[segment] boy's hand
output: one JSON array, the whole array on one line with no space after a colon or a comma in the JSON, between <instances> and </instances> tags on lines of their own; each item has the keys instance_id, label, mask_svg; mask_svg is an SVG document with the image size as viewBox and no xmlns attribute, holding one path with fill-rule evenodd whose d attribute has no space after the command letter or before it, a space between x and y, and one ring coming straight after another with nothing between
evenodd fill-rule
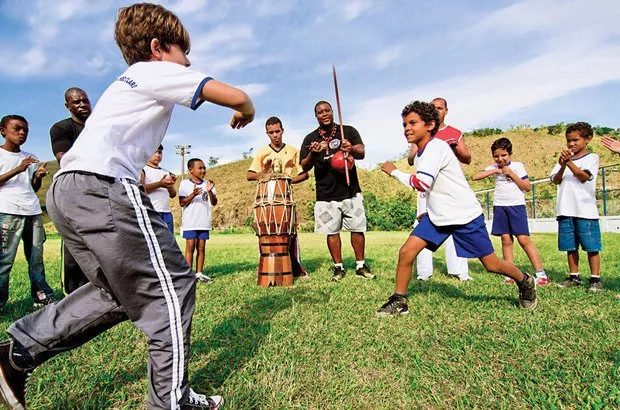
<instances>
[{"instance_id":1,"label":"boy's hand","mask_svg":"<svg viewBox=\"0 0 620 410\"><path fill-rule=\"evenodd\" d=\"M208 180L206 183L206 188L208 192L211 192L215 185L213 180Z\"/></svg>"},{"instance_id":2,"label":"boy's hand","mask_svg":"<svg viewBox=\"0 0 620 410\"><path fill-rule=\"evenodd\" d=\"M500 168L501 172L507 177L514 179L516 176L515 172L509 167L507 166L503 166L505 167Z\"/></svg>"},{"instance_id":3,"label":"boy's hand","mask_svg":"<svg viewBox=\"0 0 620 410\"><path fill-rule=\"evenodd\" d=\"M19 172L23 172L27 170L30 165L35 164L39 161L38 160L37 158L33 156L29 156L25 158L24 158L17 168Z\"/></svg>"},{"instance_id":4,"label":"boy's hand","mask_svg":"<svg viewBox=\"0 0 620 410\"><path fill-rule=\"evenodd\" d=\"M166 175L160 180L160 184L162 188L168 189L174 185L175 181L175 179L170 175Z\"/></svg>"},{"instance_id":5,"label":"boy's hand","mask_svg":"<svg viewBox=\"0 0 620 410\"><path fill-rule=\"evenodd\" d=\"M46 168L47 163L45 162L43 162L39 167L35 173L34 176L34 178L38 179L42 179L44 177L48 174L48 172Z\"/></svg>"},{"instance_id":6,"label":"boy's hand","mask_svg":"<svg viewBox=\"0 0 620 410\"><path fill-rule=\"evenodd\" d=\"M196 185L195 184L192 194L194 197L198 196L202 194L203 190L202 188Z\"/></svg>"},{"instance_id":7,"label":"boy's hand","mask_svg":"<svg viewBox=\"0 0 620 410\"><path fill-rule=\"evenodd\" d=\"M417 216L417 218L416 218L418 222L421 222L422 218L429 213L425 212Z\"/></svg>"},{"instance_id":8,"label":"boy's hand","mask_svg":"<svg viewBox=\"0 0 620 410\"><path fill-rule=\"evenodd\" d=\"M567 149L563 149L560 154L558 161L560 165L566 165L568 161L570 161L573 155L572 151L571 151Z\"/></svg>"},{"instance_id":9,"label":"boy's hand","mask_svg":"<svg viewBox=\"0 0 620 410\"><path fill-rule=\"evenodd\" d=\"M238 111L235 111L230 122L230 126L234 129L239 129L244 127L253 121L254 117L254 113L250 114L244 114Z\"/></svg>"},{"instance_id":10,"label":"boy's hand","mask_svg":"<svg viewBox=\"0 0 620 410\"><path fill-rule=\"evenodd\" d=\"M386 173L386 174L391 175L391 171L392 173L396 168L396 167L393 163L388 161L388 162L383 163L381 166L381 170Z\"/></svg>"}]
</instances>

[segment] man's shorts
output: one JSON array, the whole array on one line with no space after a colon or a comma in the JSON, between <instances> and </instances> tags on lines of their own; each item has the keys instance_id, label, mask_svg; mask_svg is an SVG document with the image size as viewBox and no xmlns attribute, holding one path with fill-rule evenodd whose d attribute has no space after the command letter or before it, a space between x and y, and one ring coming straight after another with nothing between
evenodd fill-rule
<instances>
[{"instance_id":1,"label":"man's shorts","mask_svg":"<svg viewBox=\"0 0 620 410\"><path fill-rule=\"evenodd\" d=\"M519 205L515 206L493 206L493 214L492 235L499 236L503 234L518 235L525 235L529 236L529 230L527 217L527 213L525 205Z\"/></svg>"},{"instance_id":2,"label":"man's shorts","mask_svg":"<svg viewBox=\"0 0 620 410\"><path fill-rule=\"evenodd\" d=\"M459 257L470 258L481 258L495 252L491 242L485 224L483 214L466 224L460 225L436 226L431 222L427 214L426 214L412 232L411 235L419 237L427 242L426 248L435 252L451 234L453 237L456 253Z\"/></svg>"},{"instance_id":3,"label":"man's shorts","mask_svg":"<svg viewBox=\"0 0 620 410\"><path fill-rule=\"evenodd\" d=\"M365 232L367 229L367 224L363 201L363 197L360 192L352 198L341 201L317 201L314 208L315 224L315 233L320 233L330 235L339 233L343 229L352 232Z\"/></svg>"},{"instance_id":4,"label":"man's shorts","mask_svg":"<svg viewBox=\"0 0 620 410\"><path fill-rule=\"evenodd\" d=\"M580 244L582 249L587 252L600 252L602 248L600 228L598 219L586 219L577 217L559 216L557 218L559 231L558 236L558 249L561 251L573 252L578 250Z\"/></svg>"},{"instance_id":5,"label":"man's shorts","mask_svg":"<svg viewBox=\"0 0 620 410\"><path fill-rule=\"evenodd\" d=\"M194 239L205 240L209 240L209 230L183 230L182 238L187 239Z\"/></svg>"}]
</instances>

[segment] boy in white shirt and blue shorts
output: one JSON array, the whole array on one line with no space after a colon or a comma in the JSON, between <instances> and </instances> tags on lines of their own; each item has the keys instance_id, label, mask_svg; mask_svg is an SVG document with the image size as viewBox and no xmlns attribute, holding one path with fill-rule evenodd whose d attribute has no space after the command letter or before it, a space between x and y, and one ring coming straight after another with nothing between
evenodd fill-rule
<instances>
[{"instance_id":1,"label":"boy in white shirt and blue shorts","mask_svg":"<svg viewBox=\"0 0 620 410\"><path fill-rule=\"evenodd\" d=\"M537 306L537 292L534 278L522 272L511 262L500 260L495 254L485 226L482 209L474 193L465 179L458 160L449 145L433 137L439 127L439 118L434 106L428 103L416 101L404 107L402 114L404 133L408 143L417 145L419 149L415 159L416 175L411 175L396 169L393 163L389 162L382 164L382 170L407 186L427 194L427 211L400 250L397 266L395 292L376 312L377 316L382 317L404 314L408 314L407 294L414 261L419 253L425 248L435 251L449 236L453 236L457 255L468 258L477 257L489 272L495 272L515 279L519 289L519 303L522 308L530 310Z\"/></svg>"},{"instance_id":2,"label":"boy in white shirt and blue shorts","mask_svg":"<svg viewBox=\"0 0 620 410\"><path fill-rule=\"evenodd\" d=\"M219 82L202 73L190 70L187 55L190 49L189 35L175 14L158 5L143 3L120 8L115 26L115 39L129 67L103 93L75 144L61 159L61 167L48 191L46 204L49 215L70 251L90 281L59 301L20 319L9 327L10 340L0 344L0 392L5 405L13 410L26 408L26 383L33 369L58 354L78 347L122 321L129 320L145 334L149 346L146 409L215 409L222 405L223 397L197 394L189 386L188 370L192 317L195 305L196 280L174 237L139 184L141 170L163 140L175 105L182 105L195 110L205 101L232 108L231 128L242 128L254 119L254 108L251 100L243 91Z\"/></svg>"},{"instance_id":3,"label":"boy in white shirt and blue shorts","mask_svg":"<svg viewBox=\"0 0 620 410\"><path fill-rule=\"evenodd\" d=\"M591 274L588 291L598 292L603 290L603 285L600 279L600 252L602 248L598 208L596 204L595 190L599 164L599 155L587 151L587 144L593 139L593 131L591 125L585 122L578 122L568 126L566 132L567 149L562 150L556 165L553 169L550 176L552 182L558 186L556 209L558 224L558 250L567 252L569 271L569 277L559 286L564 287L581 286L581 279L579 271L579 246L586 250Z\"/></svg>"}]
</instances>

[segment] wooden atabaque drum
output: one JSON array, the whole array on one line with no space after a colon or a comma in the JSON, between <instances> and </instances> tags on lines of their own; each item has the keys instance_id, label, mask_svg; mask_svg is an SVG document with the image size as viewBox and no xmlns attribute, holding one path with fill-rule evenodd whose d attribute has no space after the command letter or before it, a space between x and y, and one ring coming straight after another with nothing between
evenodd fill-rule
<instances>
[{"instance_id":1,"label":"wooden atabaque drum","mask_svg":"<svg viewBox=\"0 0 620 410\"><path fill-rule=\"evenodd\" d=\"M253 207L254 219L253 227L259 239L259 249L260 255L258 267L258 277L257 284L264 287L273 286L291 286L294 282L289 246L290 248L291 235L295 233L296 223L296 208L291 189L291 178L283 174L272 173L263 175L257 185L255 202Z\"/></svg>"}]
</instances>

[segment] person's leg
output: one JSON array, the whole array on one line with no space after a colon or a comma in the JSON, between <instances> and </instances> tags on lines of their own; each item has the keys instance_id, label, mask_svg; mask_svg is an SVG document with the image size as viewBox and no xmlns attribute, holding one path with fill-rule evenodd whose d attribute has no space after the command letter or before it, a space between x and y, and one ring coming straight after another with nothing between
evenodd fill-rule
<instances>
[{"instance_id":1,"label":"person's leg","mask_svg":"<svg viewBox=\"0 0 620 410\"><path fill-rule=\"evenodd\" d=\"M413 235L408 237L407 241L402 245L399 251L398 264L397 262L395 285L395 293L402 295L406 295L408 291L408 287L412 273L413 266L413 262L418 255L426 246L427 242L416 236Z\"/></svg>"},{"instance_id":2,"label":"person's leg","mask_svg":"<svg viewBox=\"0 0 620 410\"><path fill-rule=\"evenodd\" d=\"M326 241L329 251L334 264L342 264L341 242L340 233L332 234L327 235Z\"/></svg>"},{"instance_id":3,"label":"person's leg","mask_svg":"<svg viewBox=\"0 0 620 410\"><path fill-rule=\"evenodd\" d=\"M567 254L567 258L569 269L569 274L572 276L579 276L579 254L578 250L574 250L576 251L568 251Z\"/></svg>"},{"instance_id":4,"label":"person's leg","mask_svg":"<svg viewBox=\"0 0 620 410\"><path fill-rule=\"evenodd\" d=\"M31 296L35 304L53 302L53 290L46 281L45 276L45 270L43 258L44 244L46 238L43 223L42 214L31 216L26 217L23 234L24 254L28 264L28 270L31 286Z\"/></svg>"},{"instance_id":5,"label":"person's leg","mask_svg":"<svg viewBox=\"0 0 620 410\"><path fill-rule=\"evenodd\" d=\"M523 249L527 255L533 266L537 273L544 270L543 266L542 261L536 247L532 241L529 235L517 235L517 239L520 245Z\"/></svg>"},{"instance_id":6,"label":"person's leg","mask_svg":"<svg viewBox=\"0 0 620 410\"><path fill-rule=\"evenodd\" d=\"M357 261L364 261L365 257L365 236L364 232L351 232L351 244L353 248L356 260Z\"/></svg>"},{"instance_id":7,"label":"person's leg","mask_svg":"<svg viewBox=\"0 0 620 410\"><path fill-rule=\"evenodd\" d=\"M588 260L591 273L591 275L596 277L600 277L600 253L598 252L587 252Z\"/></svg>"},{"instance_id":8,"label":"person's leg","mask_svg":"<svg viewBox=\"0 0 620 410\"><path fill-rule=\"evenodd\" d=\"M432 276L433 272L433 252L427 249L422 249L418 255L416 259L417 278L420 280L428 280Z\"/></svg>"},{"instance_id":9,"label":"person's leg","mask_svg":"<svg viewBox=\"0 0 620 410\"><path fill-rule=\"evenodd\" d=\"M196 273L203 273L204 265L205 254L206 240L204 239L197 239L196 244L197 253L196 268Z\"/></svg>"},{"instance_id":10,"label":"person's leg","mask_svg":"<svg viewBox=\"0 0 620 410\"><path fill-rule=\"evenodd\" d=\"M499 259L495 253L490 254L479 258L486 270L492 273L496 273L505 276L509 277L517 282L522 282L524 278L524 274L518 269L514 263L507 261Z\"/></svg>"},{"instance_id":11,"label":"person's leg","mask_svg":"<svg viewBox=\"0 0 620 410\"><path fill-rule=\"evenodd\" d=\"M88 279L71 253L65 243L62 250L64 258L63 274L62 281L64 294L69 294L84 284L88 283Z\"/></svg>"},{"instance_id":12,"label":"person's leg","mask_svg":"<svg viewBox=\"0 0 620 410\"><path fill-rule=\"evenodd\" d=\"M292 266L293 276L296 277L308 278L308 273L304 268L301 261L300 251L299 238L297 233L292 233L290 240L289 251L290 253Z\"/></svg>"},{"instance_id":13,"label":"person's leg","mask_svg":"<svg viewBox=\"0 0 620 410\"><path fill-rule=\"evenodd\" d=\"M457 276L460 280L465 281L472 280L472 279L468 272L468 263L467 258L462 258L457 255L456 250L452 236L449 236L444 243L445 248L445 254L447 269L447 273L451 275Z\"/></svg>"},{"instance_id":14,"label":"person's leg","mask_svg":"<svg viewBox=\"0 0 620 410\"><path fill-rule=\"evenodd\" d=\"M512 235L508 234L501 234L502 251L502 255L504 260L510 262L514 262L514 249L513 251L514 241Z\"/></svg>"},{"instance_id":15,"label":"person's leg","mask_svg":"<svg viewBox=\"0 0 620 410\"><path fill-rule=\"evenodd\" d=\"M0 213L0 310L4 307L8 301L9 297L9 274L13 266L25 224L25 217L16 215Z\"/></svg>"},{"instance_id":16,"label":"person's leg","mask_svg":"<svg viewBox=\"0 0 620 410\"><path fill-rule=\"evenodd\" d=\"M194 253L196 247L196 243L197 239L186 239L185 250L185 259L189 266L193 269Z\"/></svg>"}]
</instances>

